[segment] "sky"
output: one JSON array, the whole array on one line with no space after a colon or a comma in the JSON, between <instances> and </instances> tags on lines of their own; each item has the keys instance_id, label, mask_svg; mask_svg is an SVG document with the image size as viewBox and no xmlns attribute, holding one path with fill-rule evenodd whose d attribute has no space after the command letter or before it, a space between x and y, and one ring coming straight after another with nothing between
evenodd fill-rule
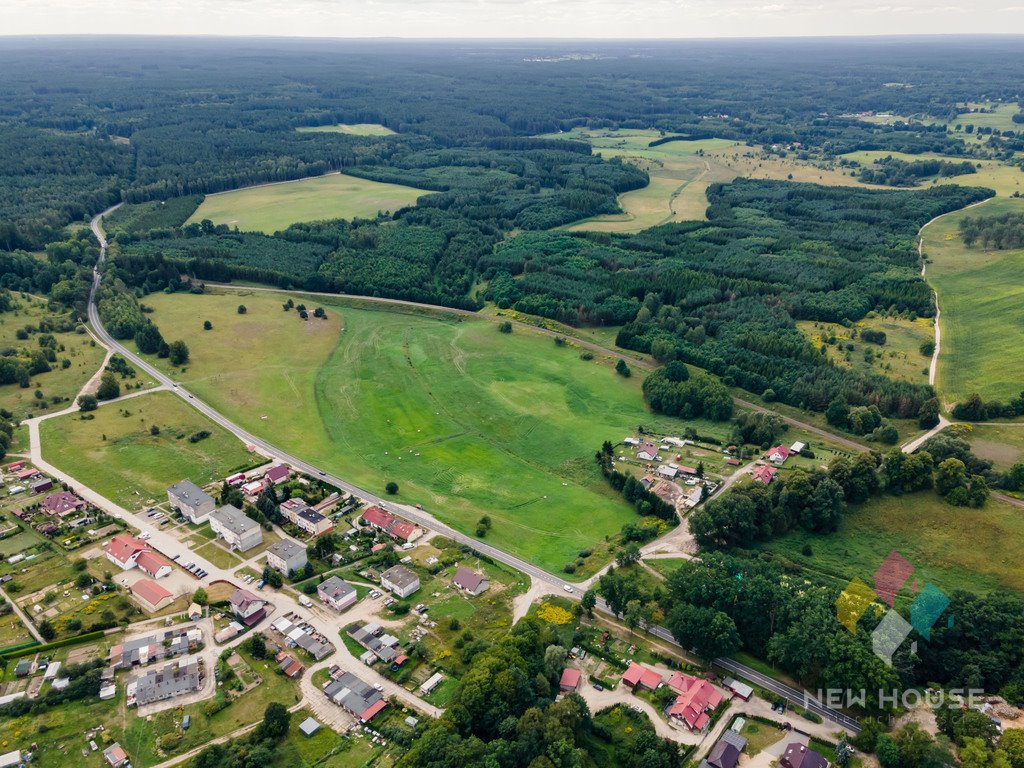
<instances>
[{"instance_id":1,"label":"sky","mask_svg":"<svg viewBox=\"0 0 1024 768\"><path fill-rule=\"evenodd\" d=\"M1024 0L740 0L0 0L0 35L83 34L233 35L246 36L464 38L686 38L919 34L1024 33Z\"/></svg>"}]
</instances>

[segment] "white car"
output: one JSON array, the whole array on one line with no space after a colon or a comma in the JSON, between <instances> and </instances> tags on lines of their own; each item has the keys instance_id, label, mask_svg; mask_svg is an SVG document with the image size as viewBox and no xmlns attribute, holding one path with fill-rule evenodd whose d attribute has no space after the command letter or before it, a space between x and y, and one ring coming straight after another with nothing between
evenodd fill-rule
<instances>
[{"instance_id":1,"label":"white car","mask_svg":"<svg viewBox=\"0 0 1024 768\"><path fill-rule=\"evenodd\" d=\"M378 692L382 692L384 690L383 685L379 683L374 683L374 687Z\"/></svg>"},{"instance_id":2,"label":"white car","mask_svg":"<svg viewBox=\"0 0 1024 768\"><path fill-rule=\"evenodd\" d=\"M567 593L572 594L574 593L574 588L569 585L564 583L563 588Z\"/></svg>"},{"instance_id":3,"label":"white car","mask_svg":"<svg viewBox=\"0 0 1024 768\"><path fill-rule=\"evenodd\" d=\"M144 532L139 535L140 540L148 540L151 536L152 535L148 532Z\"/></svg>"}]
</instances>

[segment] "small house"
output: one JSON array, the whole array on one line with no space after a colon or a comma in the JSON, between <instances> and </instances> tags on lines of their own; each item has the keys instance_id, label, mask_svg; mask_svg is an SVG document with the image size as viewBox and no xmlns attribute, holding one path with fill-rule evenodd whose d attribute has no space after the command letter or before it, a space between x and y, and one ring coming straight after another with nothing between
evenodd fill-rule
<instances>
[{"instance_id":1,"label":"small house","mask_svg":"<svg viewBox=\"0 0 1024 768\"><path fill-rule=\"evenodd\" d=\"M581 671L570 667L566 667L563 671L560 680L559 688L562 693L567 692L576 691L580 684L582 677Z\"/></svg>"},{"instance_id":2,"label":"small house","mask_svg":"<svg viewBox=\"0 0 1024 768\"><path fill-rule=\"evenodd\" d=\"M332 576L317 586L318 597L329 607L339 612L345 610L357 602L358 598L356 589L337 576Z\"/></svg>"},{"instance_id":3,"label":"small house","mask_svg":"<svg viewBox=\"0 0 1024 768\"><path fill-rule=\"evenodd\" d=\"M387 589L400 598L406 598L420 589L420 581L418 575L409 569L401 565L396 565L381 574L381 586Z\"/></svg>"},{"instance_id":4,"label":"small house","mask_svg":"<svg viewBox=\"0 0 1024 768\"><path fill-rule=\"evenodd\" d=\"M117 741L103 752L103 757L112 768L121 768L129 764L130 760L126 752Z\"/></svg>"},{"instance_id":5,"label":"small house","mask_svg":"<svg viewBox=\"0 0 1024 768\"><path fill-rule=\"evenodd\" d=\"M777 473L777 469L766 465L762 465L755 468L752 473L752 477L755 482L759 482L768 485L773 481Z\"/></svg>"},{"instance_id":6,"label":"small house","mask_svg":"<svg viewBox=\"0 0 1024 768\"><path fill-rule=\"evenodd\" d=\"M649 443L645 443L639 447L636 454L637 458L643 461L653 461L657 459L659 451L658 447Z\"/></svg>"},{"instance_id":7,"label":"small house","mask_svg":"<svg viewBox=\"0 0 1024 768\"><path fill-rule=\"evenodd\" d=\"M783 465L793 452L787 447L781 444L769 450L765 455L765 459L776 465Z\"/></svg>"},{"instance_id":8,"label":"small house","mask_svg":"<svg viewBox=\"0 0 1024 768\"><path fill-rule=\"evenodd\" d=\"M479 595L486 591L489 587L489 583L483 574L477 572L465 567L459 567L453 580L455 586L470 595L475 596Z\"/></svg>"},{"instance_id":9,"label":"small house","mask_svg":"<svg viewBox=\"0 0 1024 768\"><path fill-rule=\"evenodd\" d=\"M634 690L638 687L651 691L655 691L663 685L664 679L660 673L643 666L632 661L622 677L622 682Z\"/></svg>"},{"instance_id":10,"label":"small house","mask_svg":"<svg viewBox=\"0 0 1024 768\"><path fill-rule=\"evenodd\" d=\"M174 600L172 593L150 579L142 578L131 585L130 592L143 609L151 613L159 612Z\"/></svg>"},{"instance_id":11,"label":"small house","mask_svg":"<svg viewBox=\"0 0 1024 768\"><path fill-rule=\"evenodd\" d=\"M829 768L829 761L811 748L801 743L789 743L778 762L779 768Z\"/></svg>"}]
</instances>

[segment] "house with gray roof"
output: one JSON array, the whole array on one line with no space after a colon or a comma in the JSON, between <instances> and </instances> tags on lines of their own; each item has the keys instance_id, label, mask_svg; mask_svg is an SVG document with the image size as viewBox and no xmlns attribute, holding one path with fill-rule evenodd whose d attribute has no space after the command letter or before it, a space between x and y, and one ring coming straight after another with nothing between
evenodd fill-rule
<instances>
[{"instance_id":1,"label":"house with gray roof","mask_svg":"<svg viewBox=\"0 0 1024 768\"><path fill-rule=\"evenodd\" d=\"M183 658L166 665L161 669L149 671L129 682L126 688L129 705L134 704L140 706L165 700L199 690L202 679L198 657L192 656Z\"/></svg>"},{"instance_id":2,"label":"house with gray roof","mask_svg":"<svg viewBox=\"0 0 1024 768\"><path fill-rule=\"evenodd\" d=\"M355 588L341 579L337 576L332 576L317 586L318 596L326 605L339 612L345 610L356 602L358 598Z\"/></svg>"},{"instance_id":3,"label":"house with gray roof","mask_svg":"<svg viewBox=\"0 0 1024 768\"><path fill-rule=\"evenodd\" d=\"M270 546L267 550L267 564L271 567L285 575L297 572L304 568L308 561L306 547L289 539L283 539Z\"/></svg>"},{"instance_id":4,"label":"house with gray roof","mask_svg":"<svg viewBox=\"0 0 1024 768\"><path fill-rule=\"evenodd\" d=\"M167 494L170 507L177 510L193 524L200 524L206 521L216 508L216 503L213 497L208 494L191 481L184 480L168 488Z\"/></svg>"},{"instance_id":5,"label":"house with gray roof","mask_svg":"<svg viewBox=\"0 0 1024 768\"><path fill-rule=\"evenodd\" d=\"M369 722L372 718L387 706L387 702L381 693L349 672L344 672L338 678L327 685L324 689L324 693L330 700L356 717L363 723Z\"/></svg>"},{"instance_id":6,"label":"house with gray roof","mask_svg":"<svg viewBox=\"0 0 1024 768\"><path fill-rule=\"evenodd\" d=\"M389 590L400 598L406 598L420 589L420 580L416 573L401 565L396 565L381 574L381 586Z\"/></svg>"},{"instance_id":7,"label":"house with gray roof","mask_svg":"<svg viewBox=\"0 0 1024 768\"><path fill-rule=\"evenodd\" d=\"M262 543L263 538L262 529L258 523L245 515L242 511L231 505L227 505L218 509L211 514L209 519L211 528L217 536L223 539L231 548L241 551L246 551Z\"/></svg>"},{"instance_id":8,"label":"house with gray roof","mask_svg":"<svg viewBox=\"0 0 1024 768\"><path fill-rule=\"evenodd\" d=\"M747 739L733 730L726 730L712 748L707 757L701 761L699 768L734 768L740 760L740 756L747 744Z\"/></svg>"}]
</instances>

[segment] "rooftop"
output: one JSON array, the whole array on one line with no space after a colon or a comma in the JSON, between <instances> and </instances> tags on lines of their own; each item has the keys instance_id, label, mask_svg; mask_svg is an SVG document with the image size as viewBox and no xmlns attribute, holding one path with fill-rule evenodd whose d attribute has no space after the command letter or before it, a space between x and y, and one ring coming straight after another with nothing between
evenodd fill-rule
<instances>
[{"instance_id":1,"label":"rooftop","mask_svg":"<svg viewBox=\"0 0 1024 768\"><path fill-rule=\"evenodd\" d=\"M242 511L231 505L227 505L218 509L212 513L211 518L219 523L223 527L239 536L247 534L254 529L259 528L259 524L245 515Z\"/></svg>"}]
</instances>

